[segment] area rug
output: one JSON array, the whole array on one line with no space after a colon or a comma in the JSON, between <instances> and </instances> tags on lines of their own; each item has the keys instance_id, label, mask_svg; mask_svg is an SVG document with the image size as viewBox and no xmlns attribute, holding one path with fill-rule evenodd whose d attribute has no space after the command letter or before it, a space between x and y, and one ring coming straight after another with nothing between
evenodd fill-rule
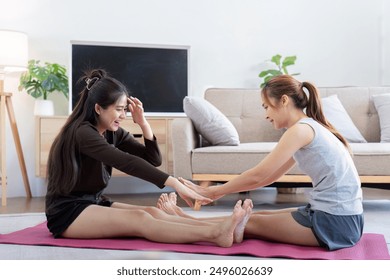
<instances>
[{"instance_id":1,"label":"area rug","mask_svg":"<svg viewBox=\"0 0 390 280\"><path fill-rule=\"evenodd\" d=\"M45 222L32 227L6 234L0 234L0 243L5 244L32 245L53 246L79 248L123 250L139 250L166 251L186 253L195 253L221 255L247 255L264 258L282 258L308 260L310 259L335 260L389 260L390 257L384 236L380 234L369 233L365 233L360 241L354 247L333 251L328 251L324 249L315 247L306 247L286 244L276 243L252 239L245 240L240 244L235 244L229 248L222 248L212 245L204 243L192 244L169 244L152 242L144 239L135 238L115 239L75 239L53 238L47 229Z\"/></svg>"}]
</instances>

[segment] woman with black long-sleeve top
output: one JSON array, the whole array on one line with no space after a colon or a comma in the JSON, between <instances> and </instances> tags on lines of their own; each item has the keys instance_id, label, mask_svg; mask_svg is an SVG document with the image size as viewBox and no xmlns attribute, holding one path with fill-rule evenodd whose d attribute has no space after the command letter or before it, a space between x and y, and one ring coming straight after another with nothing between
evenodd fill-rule
<instances>
[{"instance_id":1,"label":"woman with black long-sleeve top","mask_svg":"<svg viewBox=\"0 0 390 280\"><path fill-rule=\"evenodd\" d=\"M128 95L127 90L123 84L108 75L103 69L93 70L83 78L86 84L81 94L80 99L66 123L55 140L50 151L48 162L48 189L46 197L46 207L47 225L54 237L76 238L143 237L157 242L178 243L189 243L201 241L209 241L219 246L228 247L243 234L245 219L251 212L251 203L237 203L230 217L219 223L202 222L180 217L175 217L168 215L156 207L139 206L109 201L102 193L108 184L113 168L150 182L160 188L169 185L192 207L192 198L208 204L211 200L200 195L185 186L175 178L155 168L161 164L161 156L153 131L145 118L141 101ZM125 118L127 110L130 111L134 122L139 125L143 133L144 145L135 140L131 134L119 126Z\"/></svg>"}]
</instances>

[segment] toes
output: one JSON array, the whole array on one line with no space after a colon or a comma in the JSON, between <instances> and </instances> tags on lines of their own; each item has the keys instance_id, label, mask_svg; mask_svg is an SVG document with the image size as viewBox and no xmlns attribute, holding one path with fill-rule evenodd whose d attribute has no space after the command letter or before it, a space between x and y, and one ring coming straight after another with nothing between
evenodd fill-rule
<instances>
[{"instance_id":1,"label":"toes","mask_svg":"<svg viewBox=\"0 0 390 280\"><path fill-rule=\"evenodd\" d=\"M166 193L162 193L159 198L157 202L157 206L160 208L164 206L168 201L168 195Z\"/></svg>"},{"instance_id":2,"label":"toes","mask_svg":"<svg viewBox=\"0 0 390 280\"><path fill-rule=\"evenodd\" d=\"M167 193L163 193L162 198L162 199L164 202L168 202L169 198L168 200L168 194Z\"/></svg>"},{"instance_id":3,"label":"toes","mask_svg":"<svg viewBox=\"0 0 390 280\"><path fill-rule=\"evenodd\" d=\"M253 203L251 199L246 199L243 204L243 208L245 209L249 208L253 208Z\"/></svg>"},{"instance_id":4,"label":"toes","mask_svg":"<svg viewBox=\"0 0 390 280\"><path fill-rule=\"evenodd\" d=\"M177 201L177 196L175 192L171 192L169 195L169 200L176 205Z\"/></svg>"},{"instance_id":5,"label":"toes","mask_svg":"<svg viewBox=\"0 0 390 280\"><path fill-rule=\"evenodd\" d=\"M240 200L238 200L235 205L233 210L233 214L240 215L238 216L245 215L245 211L242 207L242 201Z\"/></svg>"}]
</instances>

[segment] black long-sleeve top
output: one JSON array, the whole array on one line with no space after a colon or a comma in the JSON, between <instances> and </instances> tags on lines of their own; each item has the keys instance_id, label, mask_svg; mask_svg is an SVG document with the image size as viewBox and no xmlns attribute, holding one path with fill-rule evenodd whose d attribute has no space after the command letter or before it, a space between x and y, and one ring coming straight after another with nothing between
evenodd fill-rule
<instances>
[{"instance_id":1,"label":"black long-sleeve top","mask_svg":"<svg viewBox=\"0 0 390 280\"><path fill-rule=\"evenodd\" d=\"M150 182L162 189L169 175L161 171L155 167L161 165L161 155L156 140L152 141L144 138L145 146L140 143L128 132L120 127L116 132L106 131L103 136L99 134L98 130L89 122L83 122L77 130L75 139L80 157L79 161L80 175L76 184L70 194L95 194L102 191L107 185L111 176L112 168L115 168L123 172ZM48 186L51 190L51 195L56 196L53 186Z\"/></svg>"},{"instance_id":2,"label":"black long-sleeve top","mask_svg":"<svg viewBox=\"0 0 390 280\"><path fill-rule=\"evenodd\" d=\"M88 122L84 122L78 129L76 133L76 142L81 156L80 165L81 174L78 182L73 191L74 192L98 192L107 186L111 173L113 167L123 172L147 181L152 183L162 189L169 175L154 167L161 165L161 155L156 141L144 139L145 145L143 145L134 139L132 135L120 127L116 132L106 131L104 137L101 136L95 127Z\"/></svg>"}]
</instances>

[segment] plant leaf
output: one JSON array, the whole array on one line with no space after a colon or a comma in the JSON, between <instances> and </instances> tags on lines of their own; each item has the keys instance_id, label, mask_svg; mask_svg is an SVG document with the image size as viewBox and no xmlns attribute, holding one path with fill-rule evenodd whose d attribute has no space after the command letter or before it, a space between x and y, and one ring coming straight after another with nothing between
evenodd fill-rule
<instances>
[{"instance_id":1,"label":"plant leaf","mask_svg":"<svg viewBox=\"0 0 390 280\"><path fill-rule=\"evenodd\" d=\"M288 66L293 65L294 65L296 60L296 56L287 56L289 57L285 57L282 63L282 67L285 68Z\"/></svg>"},{"instance_id":2,"label":"plant leaf","mask_svg":"<svg viewBox=\"0 0 390 280\"><path fill-rule=\"evenodd\" d=\"M264 81L267 82L273 78L274 77L276 76L268 76L266 77L265 77Z\"/></svg>"},{"instance_id":3,"label":"plant leaf","mask_svg":"<svg viewBox=\"0 0 390 280\"><path fill-rule=\"evenodd\" d=\"M273 62L278 66L280 66L280 61L282 56L278 54L276 55L274 55L271 59L272 63Z\"/></svg>"},{"instance_id":4,"label":"plant leaf","mask_svg":"<svg viewBox=\"0 0 390 280\"><path fill-rule=\"evenodd\" d=\"M271 74L272 69L268 70L265 70L260 73L259 76L260 77L262 78L270 74Z\"/></svg>"},{"instance_id":5,"label":"plant leaf","mask_svg":"<svg viewBox=\"0 0 390 280\"><path fill-rule=\"evenodd\" d=\"M280 70L276 70L272 69L273 70L269 70L269 73L273 76L277 76L283 74Z\"/></svg>"},{"instance_id":6,"label":"plant leaf","mask_svg":"<svg viewBox=\"0 0 390 280\"><path fill-rule=\"evenodd\" d=\"M44 90L41 86L37 81L31 81L27 87L26 88L27 93L31 95L32 97L37 98L42 97L40 96L44 95Z\"/></svg>"},{"instance_id":7,"label":"plant leaf","mask_svg":"<svg viewBox=\"0 0 390 280\"><path fill-rule=\"evenodd\" d=\"M269 70L265 70L260 73L259 76L260 77L262 78L268 75L274 76L284 74L280 71L275 69L271 69Z\"/></svg>"}]
</instances>

